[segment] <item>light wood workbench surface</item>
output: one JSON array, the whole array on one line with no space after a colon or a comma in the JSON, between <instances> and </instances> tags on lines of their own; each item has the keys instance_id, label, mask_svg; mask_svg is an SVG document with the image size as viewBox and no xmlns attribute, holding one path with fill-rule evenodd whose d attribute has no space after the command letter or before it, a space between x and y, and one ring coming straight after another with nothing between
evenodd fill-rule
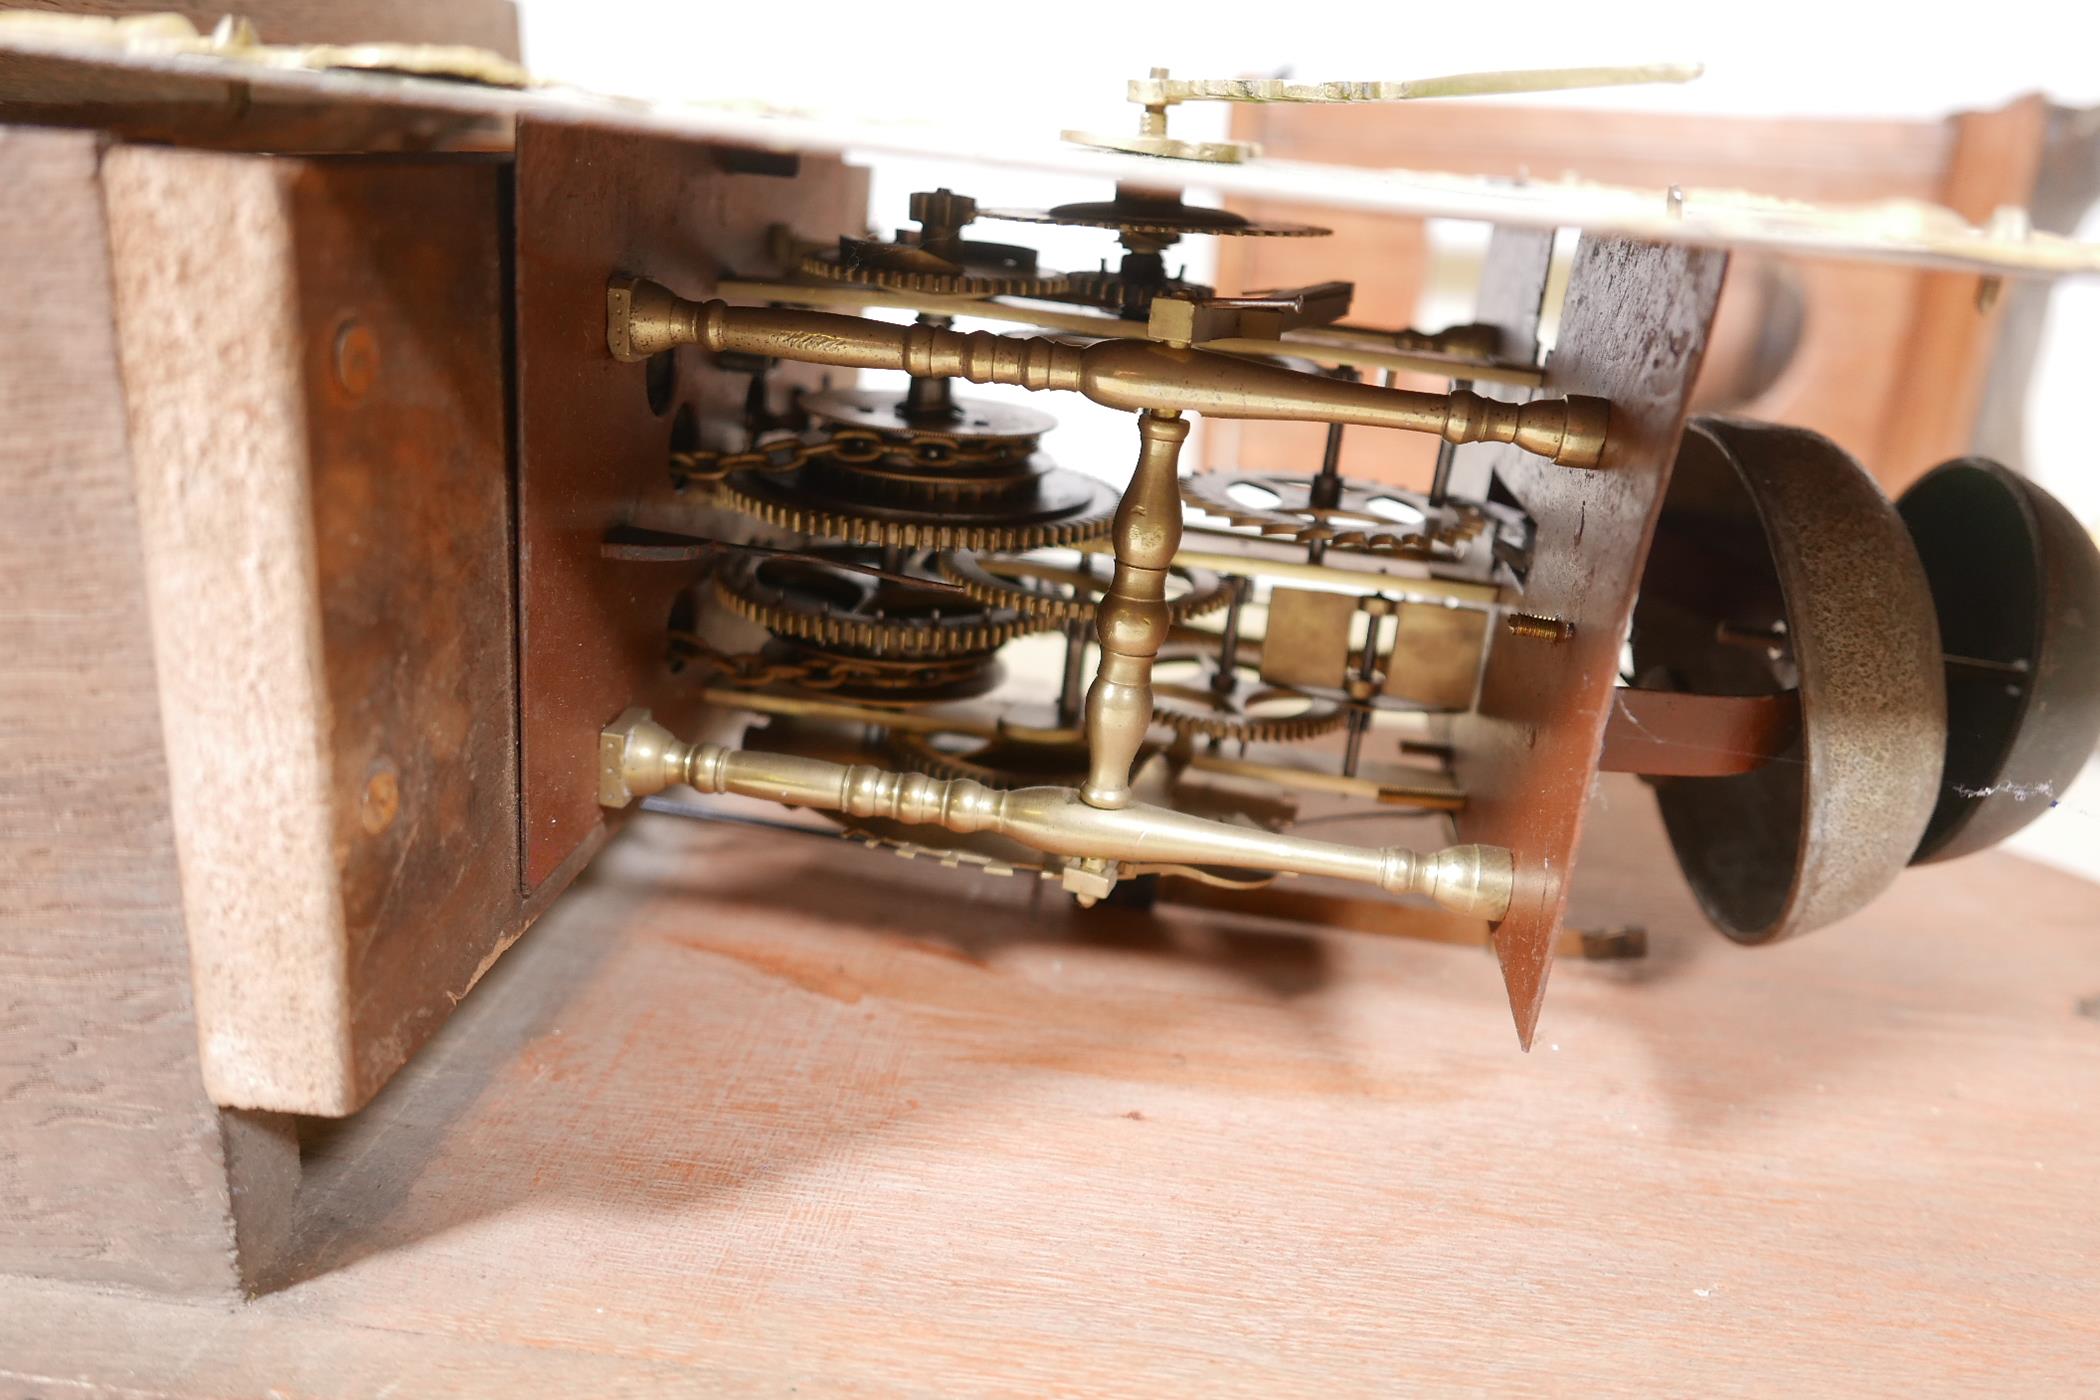
<instances>
[{"instance_id":1,"label":"light wood workbench surface","mask_svg":"<svg viewBox=\"0 0 2100 1400\"><path fill-rule=\"evenodd\" d=\"M1232 935L1190 917L1163 933L1123 915L1067 916L1050 890L1032 915L1025 886L764 834L645 818L512 954L366 1115L309 1138L301 1247L282 1288L237 1313L18 1284L0 1286L0 1393L51 1397L115 1386L148 1394L651 1395L688 1392L1006 1394L1532 1393L1723 1394L2089 1391L2100 1359L2100 1026L2078 1004L2100 992L2100 889L2001 855L1913 873L1868 914L1788 947L1739 951L1698 927L1637 786L1609 785L1581 901L1648 922L1657 950L1645 965L1560 964L1532 1056L1517 1053L1494 963L1484 951L1422 942Z\"/></svg>"}]
</instances>

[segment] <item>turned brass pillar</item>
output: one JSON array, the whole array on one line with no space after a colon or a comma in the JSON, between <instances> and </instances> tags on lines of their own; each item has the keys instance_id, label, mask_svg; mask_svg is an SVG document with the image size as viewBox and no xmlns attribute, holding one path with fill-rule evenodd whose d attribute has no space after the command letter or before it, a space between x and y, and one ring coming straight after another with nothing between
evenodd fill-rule
<instances>
[{"instance_id":1,"label":"turned brass pillar","mask_svg":"<svg viewBox=\"0 0 2100 1400\"><path fill-rule=\"evenodd\" d=\"M1096 676L1087 693L1084 716L1090 769L1080 795L1091 806L1114 809L1129 805L1131 769L1152 722L1152 666L1167 635L1170 620L1165 600L1167 574L1182 537L1182 508L1177 478L1180 449L1191 427L1176 411L1145 410L1138 417L1141 444L1137 465L1113 521L1114 574L1097 610L1095 628L1101 654Z\"/></svg>"}]
</instances>

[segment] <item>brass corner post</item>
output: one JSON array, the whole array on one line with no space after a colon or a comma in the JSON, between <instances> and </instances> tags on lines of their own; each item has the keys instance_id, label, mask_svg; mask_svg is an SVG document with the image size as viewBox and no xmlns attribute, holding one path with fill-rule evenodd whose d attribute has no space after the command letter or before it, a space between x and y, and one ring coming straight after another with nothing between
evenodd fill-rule
<instances>
[{"instance_id":1,"label":"brass corner post","mask_svg":"<svg viewBox=\"0 0 2100 1400\"><path fill-rule=\"evenodd\" d=\"M1079 347L1046 337L1009 337L923 325L905 326L835 313L730 306L722 301L691 302L646 279L615 275L607 285L607 346L616 359L633 362L680 344L839 367L900 370L919 378L958 377L973 383L1076 392L1113 409L1153 412L1166 420L1184 412L1224 418L1343 423L1433 434L1453 443L1503 442L1570 467L1595 468L1601 460L1611 418L1608 401L1580 396L1509 403L1465 391L1444 395L1334 379L1220 352L1139 340L1106 340Z\"/></svg>"},{"instance_id":2,"label":"brass corner post","mask_svg":"<svg viewBox=\"0 0 2100 1400\"><path fill-rule=\"evenodd\" d=\"M1138 462L1113 521L1114 574L1096 613L1096 634L1102 650L1096 676L1084 703L1089 770L1081 795L1088 804L1111 810L1131 802L1130 772L1151 724L1153 705L1151 679L1154 662L1171 625L1166 600L1166 577L1182 537L1182 511L1177 478L1180 449L1191 427L1176 411L1145 410L1137 417L1141 440Z\"/></svg>"},{"instance_id":3,"label":"brass corner post","mask_svg":"<svg viewBox=\"0 0 2100 1400\"><path fill-rule=\"evenodd\" d=\"M1420 894L1455 912L1495 921L1507 915L1514 886L1512 853L1500 846L1463 845L1425 853L1402 847L1360 847L1281 834L1135 802L1115 809L1092 805L1070 788L1051 786L996 790L966 779L938 779L926 774L680 741L642 709L629 709L600 733L599 801L615 809L682 783L705 793L735 794L805 808L934 827L962 834L988 831L1063 860L1066 887L1086 899L1099 897L1124 876L1176 866L1206 865L1322 876L1372 885L1390 894Z\"/></svg>"}]
</instances>

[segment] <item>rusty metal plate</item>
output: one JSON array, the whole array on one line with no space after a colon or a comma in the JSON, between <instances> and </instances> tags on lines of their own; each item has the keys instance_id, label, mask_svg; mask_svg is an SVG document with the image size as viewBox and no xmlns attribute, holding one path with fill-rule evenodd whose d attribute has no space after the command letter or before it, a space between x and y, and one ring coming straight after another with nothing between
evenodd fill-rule
<instances>
[{"instance_id":1,"label":"rusty metal plate","mask_svg":"<svg viewBox=\"0 0 2100 1400\"><path fill-rule=\"evenodd\" d=\"M534 889L602 826L595 772L598 729L630 704L648 705L682 732L697 718L697 703L681 698L666 665L665 633L674 600L696 576L691 564L605 557L599 546L607 531L623 524L718 536L725 526L674 496L666 464L678 423L737 422L748 378L713 369L691 350L656 365L621 365L605 349L605 284L615 270L648 275L687 295L705 295L723 275L766 268L766 229L779 221L816 236L865 224L865 177L832 160L805 159L769 174L734 152L564 125L520 123L516 162L520 747L525 885ZM786 366L772 377L779 383L819 384L813 369Z\"/></svg>"},{"instance_id":2,"label":"rusty metal plate","mask_svg":"<svg viewBox=\"0 0 2100 1400\"><path fill-rule=\"evenodd\" d=\"M1659 778L1654 786L1674 850L1702 906L1722 932L1742 943L1763 943L1804 933L1852 913L1885 889L1909 862L1935 804L1947 727L1938 629L1924 572L1903 524L1871 478L1836 443L1807 430L1723 419L1699 419L1686 431L1630 639L1641 684L1708 694L1799 695L1799 737L1789 751L1739 776Z\"/></svg>"},{"instance_id":3,"label":"rusty metal plate","mask_svg":"<svg viewBox=\"0 0 2100 1400\"><path fill-rule=\"evenodd\" d=\"M1948 738L1940 797L1913 860L1943 860L1983 850L2002 841L2048 810L2083 769L2100 737L2100 552L2078 520L2047 492L1990 459L1964 458L1943 464L1906 490L1896 506L1919 552L1932 593L1945 653Z\"/></svg>"},{"instance_id":4,"label":"rusty metal plate","mask_svg":"<svg viewBox=\"0 0 2100 1400\"><path fill-rule=\"evenodd\" d=\"M1494 455L1494 473L1537 524L1533 563L1520 607L1574 624L1574 635L1560 644L1499 634L1489 652L1476 710L1454 720L1455 765L1469 802L1458 822L1459 839L1509 846L1514 854L1516 879L1511 913L1496 927L1495 942L1520 1042L1529 1047L1543 998L1571 866L1602 744L1636 586L1672 464L1726 266L1725 253L1586 237L1578 248L1543 394L1600 394L1614 403L1609 439L1599 470L1573 470L1507 450Z\"/></svg>"}]
</instances>

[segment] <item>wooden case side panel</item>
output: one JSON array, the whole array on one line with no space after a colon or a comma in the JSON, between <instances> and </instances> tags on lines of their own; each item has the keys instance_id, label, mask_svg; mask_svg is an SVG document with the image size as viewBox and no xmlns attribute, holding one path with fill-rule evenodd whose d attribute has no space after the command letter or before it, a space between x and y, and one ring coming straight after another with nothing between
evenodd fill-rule
<instances>
[{"instance_id":1,"label":"wooden case side panel","mask_svg":"<svg viewBox=\"0 0 2100 1400\"><path fill-rule=\"evenodd\" d=\"M116 348L94 136L0 129L0 279L10 291L0 303L0 579L0 964L0 1271L167 1293L233 1296L236 1239L218 1120L201 1082L181 901Z\"/></svg>"},{"instance_id":2,"label":"wooden case side panel","mask_svg":"<svg viewBox=\"0 0 2100 1400\"><path fill-rule=\"evenodd\" d=\"M1512 908L1494 938L1521 1041L1528 1046L1539 1013L1581 824L1597 769L1631 609L1720 293L1728 257L1715 251L1586 237L1579 245L1543 395L1587 394L1609 398L1614 406L1604 460L1596 471L1570 469L1509 449L1497 453L1494 470L1535 521L1537 534L1530 576L1515 607L1572 623L1573 635L1560 644L1499 633L1492 641L1475 710L1454 722L1457 773L1469 802L1458 822L1459 839L1508 846L1515 853L1516 879Z\"/></svg>"},{"instance_id":3,"label":"wooden case side panel","mask_svg":"<svg viewBox=\"0 0 2100 1400\"><path fill-rule=\"evenodd\" d=\"M107 153L103 175L169 772L206 1084L213 1099L228 1106L339 1114L354 1107L342 907L335 888L326 682L323 671L295 264L292 259L288 178L294 162L122 146Z\"/></svg>"}]
</instances>

